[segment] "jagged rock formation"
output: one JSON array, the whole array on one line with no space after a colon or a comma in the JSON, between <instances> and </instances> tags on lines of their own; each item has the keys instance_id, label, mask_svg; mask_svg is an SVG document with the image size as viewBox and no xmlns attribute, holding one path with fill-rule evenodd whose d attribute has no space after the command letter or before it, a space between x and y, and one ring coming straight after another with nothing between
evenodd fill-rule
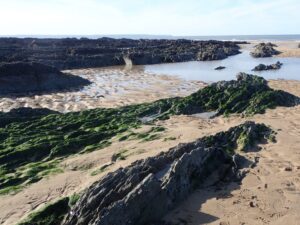
<instances>
[{"instance_id":1,"label":"jagged rock formation","mask_svg":"<svg viewBox=\"0 0 300 225\"><path fill-rule=\"evenodd\" d=\"M290 94L283 91L271 89L267 84L267 81L260 77L242 73L238 75L237 80L217 82L206 87L187 97L165 99L154 102L137 105L133 105L117 108L103 108L63 114L51 114L39 117L37 112L37 117L27 121L20 115L16 117L12 121L4 122L4 126L0 130L0 165L2 174L10 174L10 176L0 176L0 192L6 193L13 187L21 187L27 183L41 179L39 171L49 168L48 164L56 159L80 152L90 151L101 148L108 145L111 138L118 134L124 133L143 124L143 118L152 118L152 120L161 120L166 119L173 115L198 113L214 111L218 115L228 115L234 113L241 113L245 115L252 115L258 113L262 113L267 109L282 106L290 107L300 103L299 97ZM29 173L26 169L26 165L42 161L42 162L48 165L43 167L39 165L38 169L32 168L32 172ZM6 113L1 115L6 117ZM34 114L34 110L30 113Z\"/></svg>"},{"instance_id":2,"label":"jagged rock formation","mask_svg":"<svg viewBox=\"0 0 300 225\"><path fill-rule=\"evenodd\" d=\"M277 55L281 53L273 48L274 47L278 47L274 44L270 43L261 43L253 47L255 48L253 52L249 53L254 57L257 58L268 57L272 57L273 55Z\"/></svg>"},{"instance_id":3,"label":"jagged rock formation","mask_svg":"<svg viewBox=\"0 0 300 225\"><path fill-rule=\"evenodd\" d=\"M90 81L77 76L72 75L63 73L53 67L48 66L38 63L33 63L15 62L13 63L4 63L0 64L0 94L22 93L35 92L50 92L70 89L71 88L78 88L90 84Z\"/></svg>"},{"instance_id":4,"label":"jagged rock formation","mask_svg":"<svg viewBox=\"0 0 300 225\"><path fill-rule=\"evenodd\" d=\"M161 220L164 215L182 201L196 188L212 173L218 174L219 180L223 178L235 165L231 156L239 145L241 150L250 149L257 143L269 138L272 132L269 128L262 124L256 124L252 122L246 122L246 123L228 130L229 131L219 133L214 136L205 137L194 142L186 144L181 144L165 153L161 153L157 156L151 157L144 160L140 160L125 168L121 168L114 172L109 174L99 181L93 184L83 195L68 215L63 225L120 225L151 224Z\"/></svg>"},{"instance_id":5,"label":"jagged rock formation","mask_svg":"<svg viewBox=\"0 0 300 225\"><path fill-rule=\"evenodd\" d=\"M28 38L24 39L10 38L0 38L0 62L13 62L17 61L28 62L36 62L62 69L84 68L120 65L125 65L124 57L130 59L135 65L175 62L179 62L195 60L210 60L223 59L231 55L240 54L239 49L238 42L204 41L180 40L151 40L143 39L139 40L123 39L102 38L98 39L77 39L73 38L61 39L38 39Z\"/></svg>"},{"instance_id":6,"label":"jagged rock formation","mask_svg":"<svg viewBox=\"0 0 300 225\"><path fill-rule=\"evenodd\" d=\"M273 70L277 70L281 68L283 64L280 62L278 61L274 64L268 65L260 64L253 69L251 70L254 71L258 71Z\"/></svg>"},{"instance_id":7,"label":"jagged rock formation","mask_svg":"<svg viewBox=\"0 0 300 225\"><path fill-rule=\"evenodd\" d=\"M214 69L216 70L222 70L226 68L227 67L221 66L219 66Z\"/></svg>"}]
</instances>

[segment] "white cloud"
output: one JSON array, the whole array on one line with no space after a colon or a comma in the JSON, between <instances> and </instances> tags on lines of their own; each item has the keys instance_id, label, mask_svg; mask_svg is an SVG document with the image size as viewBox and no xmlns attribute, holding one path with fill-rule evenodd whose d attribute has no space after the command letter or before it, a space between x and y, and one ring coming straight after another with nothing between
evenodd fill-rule
<instances>
[{"instance_id":1,"label":"white cloud","mask_svg":"<svg viewBox=\"0 0 300 225\"><path fill-rule=\"evenodd\" d=\"M21 0L0 0L0 31L2 35L11 34L102 34L159 34L192 35L257 34L266 34L299 33L300 21L300 16L298 12L300 5L300 0L219 0L212 3L202 0L168 1L170 0L130 0L126 1L116 0L46 0L42 1L36 0L29 0L25 1Z\"/></svg>"}]
</instances>

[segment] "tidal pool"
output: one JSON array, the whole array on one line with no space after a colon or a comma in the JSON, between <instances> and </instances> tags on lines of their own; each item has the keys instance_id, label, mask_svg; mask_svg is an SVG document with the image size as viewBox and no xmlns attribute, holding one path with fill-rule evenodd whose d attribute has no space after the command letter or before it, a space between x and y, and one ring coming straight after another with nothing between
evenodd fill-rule
<instances>
[{"instance_id":1,"label":"tidal pool","mask_svg":"<svg viewBox=\"0 0 300 225\"><path fill-rule=\"evenodd\" d=\"M177 63L162 64L148 65L144 66L144 71L147 73L159 74L172 75L177 76L186 80L198 80L208 82L214 82L222 80L230 80L235 79L236 74L240 72L244 72L261 76L267 79L279 79L296 80L300 80L300 58L283 58L279 57L263 58L255 58L251 57L248 50L242 50L241 54L233 56L223 60L211 61L197 61ZM251 71L254 67L261 63L266 64L272 64L278 61L283 63L282 69L277 70L257 72ZM219 66L225 66L226 68L222 70L213 70Z\"/></svg>"}]
</instances>

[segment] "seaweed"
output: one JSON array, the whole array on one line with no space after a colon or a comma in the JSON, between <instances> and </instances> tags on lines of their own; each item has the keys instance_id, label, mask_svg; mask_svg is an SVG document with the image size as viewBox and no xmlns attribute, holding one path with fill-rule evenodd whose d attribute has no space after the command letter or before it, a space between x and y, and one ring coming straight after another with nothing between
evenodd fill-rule
<instances>
[{"instance_id":1,"label":"seaweed","mask_svg":"<svg viewBox=\"0 0 300 225\"><path fill-rule=\"evenodd\" d=\"M88 152L103 148L111 144L110 139L114 137L139 127L144 123L141 118L155 115L154 120L164 120L173 115L190 114L212 111L217 111L217 115L227 115L238 113L248 116L263 112L267 109L279 106L293 106L299 103L299 98L283 91L274 90L269 87L263 78L245 74L239 74L237 81L223 81L212 84L186 97L180 97L164 99L149 103L125 106L118 108L102 108L62 114L47 112L34 116L34 109L30 110L30 120L21 120L15 119L0 128L0 193L8 193L12 190L18 190L23 186L37 181L44 176L53 172L60 172L58 161L69 155ZM161 137L158 133L163 131L163 127L155 127L149 132L140 134L130 133L120 138L120 141L128 139L132 136L143 141L150 141ZM0 121L7 115L3 112L0 116ZM23 170L29 166L30 170Z\"/></svg>"}]
</instances>

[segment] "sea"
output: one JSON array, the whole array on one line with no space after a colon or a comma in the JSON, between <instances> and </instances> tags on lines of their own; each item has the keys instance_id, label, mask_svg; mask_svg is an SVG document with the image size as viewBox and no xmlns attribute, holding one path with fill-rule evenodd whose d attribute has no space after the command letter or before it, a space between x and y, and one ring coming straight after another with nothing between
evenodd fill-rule
<instances>
[{"instance_id":1,"label":"sea","mask_svg":"<svg viewBox=\"0 0 300 225\"><path fill-rule=\"evenodd\" d=\"M254 40L263 41L296 41L300 40L300 34L293 34L271 35L227 35L205 36L184 36L162 35L157 35L135 34L126 34L112 35L108 34L106 35L0 35L0 38L3 37L29 38L76 38L80 39L81 38L85 38L96 39L104 37L117 38L142 39L179 39L202 40L211 40L238 41L250 41Z\"/></svg>"}]
</instances>

